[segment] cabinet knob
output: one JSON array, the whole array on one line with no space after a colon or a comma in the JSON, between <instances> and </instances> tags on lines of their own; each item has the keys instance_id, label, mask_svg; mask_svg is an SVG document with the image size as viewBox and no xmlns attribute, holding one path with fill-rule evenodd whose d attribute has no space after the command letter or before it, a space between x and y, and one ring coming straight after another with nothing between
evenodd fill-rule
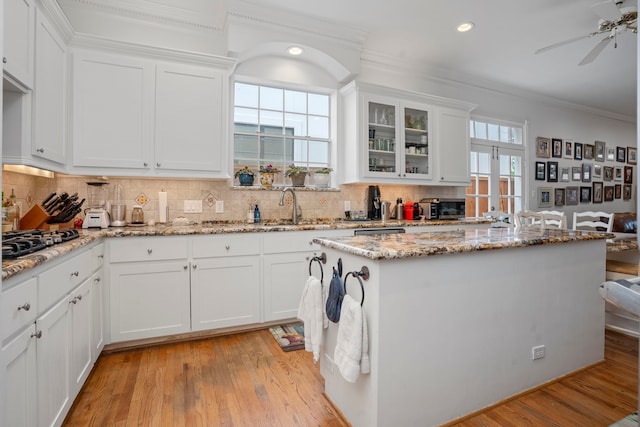
<instances>
[{"instance_id":1,"label":"cabinet knob","mask_svg":"<svg viewBox=\"0 0 640 427\"><path fill-rule=\"evenodd\" d=\"M79 295L76 297L78 301L82 300L82 295Z\"/></svg>"},{"instance_id":2,"label":"cabinet knob","mask_svg":"<svg viewBox=\"0 0 640 427\"><path fill-rule=\"evenodd\" d=\"M79 272L77 271L73 272L72 271L71 276L79 277L77 276L79 276Z\"/></svg>"},{"instance_id":3,"label":"cabinet knob","mask_svg":"<svg viewBox=\"0 0 640 427\"><path fill-rule=\"evenodd\" d=\"M104 257L104 255L98 255L99 260L100 259L103 259Z\"/></svg>"},{"instance_id":4,"label":"cabinet knob","mask_svg":"<svg viewBox=\"0 0 640 427\"><path fill-rule=\"evenodd\" d=\"M44 148L40 147L42 148L37 148L36 151L40 153L44 153L45 149L44 151Z\"/></svg>"},{"instance_id":5,"label":"cabinet knob","mask_svg":"<svg viewBox=\"0 0 640 427\"><path fill-rule=\"evenodd\" d=\"M3 57L3 63L6 64L7 62L7 58L5 57Z\"/></svg>"},{"instance_id":6,"label":"cabinet knob","mask_svg":"<svg viewBox=\"0 0 640 427\"><path fill-rule=\"evenodd\" d=\"M32 338L34 337L38 339L42 337L42 332L43 331L39 330L36 332L31 334L30 337Z\"/></svg>"},{"instance_id":7,"label":"cabinet knob","mask_svg":"<svg viewBox=\"0 0 640 427\"><path fill-rule=\"evenodd\" d=\"M197 264L193 264L192 267L192 269L197 269Z\"/></svg>"},{"instance_id":8,"label":"cabinet knob","mask_svg":"<svg viewBox=\"0 0 640 427\"><path fill-rule=\"evenodd\" d=\"M144 167L147 167L148 165L147 161L146 163L145 161L143 164Z\"/></svg>"},{"instance_id":9,"label":"cabinet knob","mask_svg":"<svg viewBox=\"0 0 640 427\"><path fill-rule=\"evenodd\" d=\"M308 242L311 247L313 245L313 241L310 241Z\"/></svg>"},{"instance_id":10,"label":"cabinet knob","mask_svg":"<svg viewBox=\"0 0 640 427\"><path fill-rule=\"evenodd\" d=\"M68 302L71 304L75 304L73 305L77 304L78 300L77 301L77 297L74 298Z\"/></svg>"},{"instance_id":11,"label":"cabinet knob","mask_svg":"<svg viewBox=\"0 0 640 427\"><path fill-rule=\"evenodd\" d=\"M308 256L304 258L306 259L305 260L309 261L310 259L310 257Z\"/></svg>"},{"instance_id":12,"label":"cabinet knob","mask_svg":"<svg viewBox=\"0 0 640 427\"><path fill-rule=\"evenodd\" d=\"M161 167L161 163L159 162L157 162L156 165L157 167Z\"/></svg>"},{"instance_id":13,"label":"cabinet knob","mask_svg":"<svg viewBox=\"0 0 640 427\"><path fill-rule=\"evenodd\" d=\"M29 302L27 302L17 308L18 311L22 310L27 311L29 311L31 307Z\"/></svg>"},{"instance_id":14,"label":"cabinet knob","mask_svg":"<svg viewBox=\"0 0 640 427\"><path fill-rule=\"evenodd\" d=\"M188 268L188 265L184 265L183 268L185 270L189 269Z\"/></svg>"},{"instance_id":15,"label":"cabinet knob","mask_svg":"<svg viewBox=\"0 0 640 427\"><path fill-rule=\"evenodd\" d=\"M153 250L151 249L147 249L147 252L150 256L152 254Z\"/></svg>"},{"instance_id":16,"label":"cabinet knob","mask_svg":"<svg viewBox=\"0 0 640 427\"><path fill-rule=\"evenodd\" d=\"M225 248L227 250L231 249L230 248L230 245L226 245Z\"/></svg>"},{"instance_id":17,"label":"cabinet knob","mask_svg":"<svg viewBox=\"0 0 640 427\"><path fill-rule=\"evenodd\" d=\"M98 277L94 279L94 283L98 283L102 280L100 279L102 278Z\"/></svg>"}]
</instances>

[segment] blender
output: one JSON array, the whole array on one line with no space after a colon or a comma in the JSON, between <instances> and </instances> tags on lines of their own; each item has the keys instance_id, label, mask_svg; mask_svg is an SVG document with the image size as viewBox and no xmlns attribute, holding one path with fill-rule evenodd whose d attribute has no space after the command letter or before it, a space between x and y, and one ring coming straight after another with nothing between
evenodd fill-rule
<instances>
[{"instance_id":1,"label":"blender","mask_svg":"<svg viewBox=\"0 0 640 427\"><path fill-rule=\"evenodd\" d=\"M83 229L92 228L108 228L110 221L109 214L107 208L108 190L106 186L108 182L87 182L88 188L88 203L89 207L85 210L85 218L83 224Z\"/></svg>"},{"instance_id":2,"label":"blender","mask_svg":"<svg viewBox=\"0 0 640 427\"><path fill-rule=\"evenodd\" d=\"M127 225L126 218L126 204L124 198L124 189L121 184L117 184L114 186L113 197L110 209L110 217L111 221L110 225L113 227L123 227Z\"/></svg>"}]
</instances>

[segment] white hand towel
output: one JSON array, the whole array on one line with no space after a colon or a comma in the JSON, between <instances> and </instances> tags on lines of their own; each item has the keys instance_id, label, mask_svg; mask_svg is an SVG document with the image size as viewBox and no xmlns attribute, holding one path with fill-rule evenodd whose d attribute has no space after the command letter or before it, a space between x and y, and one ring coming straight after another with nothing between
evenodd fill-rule
<instances>
[{"instance_id":1,"label":"white hand towel","mask_svg":"<svg viewBox=\"0 0 640 427\"><path fill-rule=\"evenodd\" d=\"M324 308L321 282L316 278L312 276L307 279L300 302L297 317L304 322L305 350L313 353L313 359L315 364L319 359L322 336Z\"/></svg>"},{"instance_id":2,"label":"white hand towel","mask_svg":"<svg viewBox=\"0 0 640 427\"><path fill-rule=\"evenodd\" d=\"M338 367L344 379L349 382L355 383L361 373L369 373L370 367L368 352L368 333L365 313L359 302L356 301L348 295L345 295L343 299L338 330L336 347L334 353L334 361Z\"/></svg>"}]
</instances>

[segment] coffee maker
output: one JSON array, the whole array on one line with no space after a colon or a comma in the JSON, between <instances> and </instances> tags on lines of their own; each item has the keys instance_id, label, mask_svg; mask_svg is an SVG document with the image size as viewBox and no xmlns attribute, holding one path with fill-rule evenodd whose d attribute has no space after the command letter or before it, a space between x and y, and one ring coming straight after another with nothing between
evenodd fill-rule
<instances>
[{"instance_id":1,"label":"coffee maker","mask_svg":"<svg viewBox=\"0 0 640 427\"><path fill-rule=\"evenodd\" d=\"M381 220L381 196L379 186L372 186L374 185L368 187L367 198L367 207L368 219L373 220Z\"/></svg>"}]
</instances>

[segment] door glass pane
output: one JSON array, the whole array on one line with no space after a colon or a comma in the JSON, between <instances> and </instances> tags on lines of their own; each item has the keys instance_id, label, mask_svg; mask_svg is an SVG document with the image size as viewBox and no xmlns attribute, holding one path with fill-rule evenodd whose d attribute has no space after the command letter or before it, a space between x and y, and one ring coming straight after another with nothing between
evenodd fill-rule
<instances>
[{"instance_id":1,"label":"door glass pane","mask_svg":"<svg viewBox=\"0 0 640 427\"><path fill-rule=\"evenodd\" d=\"M488 124L488 137L487 139L494 141L499 141L499 126L494 124Z\"/></svg>"},{"instance_id":2,"label":"door glass pane","mask_svg":"<svg viewBox=\"0 0 640 427\"><path fill-rule=\"evenodd\" d=\"M486 124L481 122L475 122L475 138L482 139L487 139L487 133Z\"/></svg>"},{"instance_id":3,"label":"door glass pane","mask_svg":"<svg viewBox=\"0 0 640 427\"><path fill-rule=\"evenodd\" d=\"M478 164L477 168L479 173L488 174L489 174L491 170L489 153L478 153Z\"/></svg>"},{"instance_id":4,"label":"door glass pane","mask_svg":"<svg viewBox=\"0 0 640 427\"><path fill-rule=\"evenodd\" d=\"M428 111L410 108L404 108L405 137L405 173L410 173L429 174L429 145L428 122L429 120Z\"/></svg>"},{"instance_id":5,"label":"door glass pane","mask_svg":"<svg viewBox=\"0 0 640 427\"><path fill-rule=\"evenodd\" d=\"M368 147L368 159L369 171L374 172L385 172L392 173L396 171L396 164L397 142L395 138L396 133L395 122L396 111L395 106L377 103L373 102L369 102L368 109L369 134Z\"/></svg>"}]
</instances>

